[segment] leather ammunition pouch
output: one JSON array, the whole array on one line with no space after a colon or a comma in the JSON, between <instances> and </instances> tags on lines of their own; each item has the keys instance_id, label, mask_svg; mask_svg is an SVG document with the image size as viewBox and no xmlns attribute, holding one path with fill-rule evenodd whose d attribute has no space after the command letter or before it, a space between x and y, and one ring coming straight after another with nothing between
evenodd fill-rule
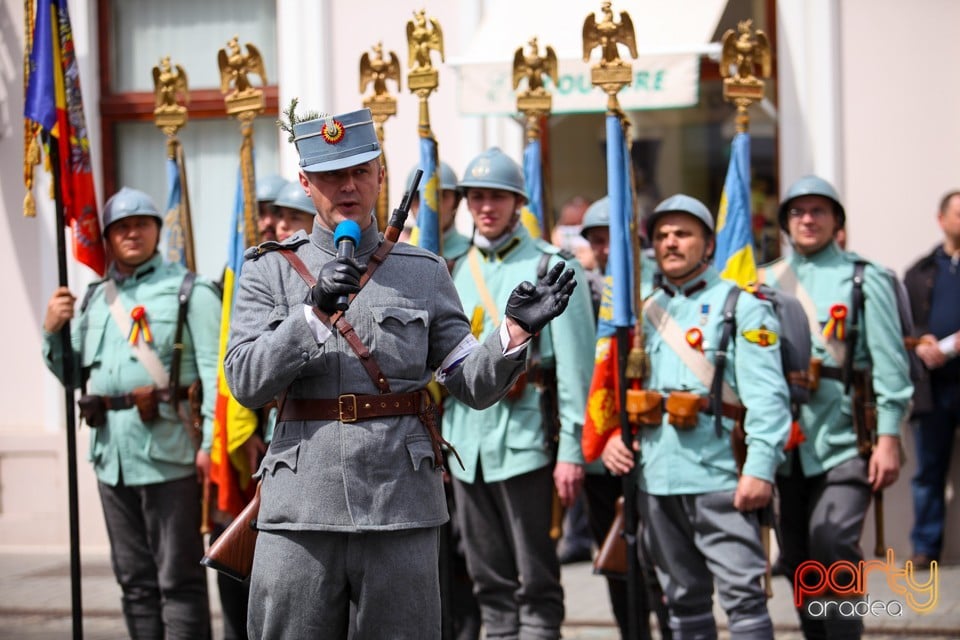
<instances>
[{"instance_id":1,"label":"leather ammunition pouch","mask_svg":"<svg viewBox=\"0 0 960 640\"><path fill-rule=\"evenodd\" d=\"M169 389L158 389L153 386L142 386L134 389L128 394L113 396L105 396L89 394L81 396L78 402L80 413L89 426L94 428L102 426L106 423L106 411L123 410L136 407L140 418L146 424L159 417L159 402L171 403L172 395ZM198 407L202 399L202 389L198 380L188 388L180 388L177 399L188 399L192 392L197 399Z\"/></svg>"},{"instance_id":2,"label":"leather ammunition pouch","mask_svg":"<svg viewBox=\"0 0 960 640\"><path fill-rule=\"evenodd\" d=\"M659 426L662 422L663 408L663 396L659 392L640 389L627 389L626 394L626 405L628 417L631 425L639 425L651 427Z\"/></svg>"},{"instance_id":3,"label":"leather ammunition pouch","mask_svg":"<svg viewBox=\"0 0 960 640\"><path fill-rule=\"evenodd\" d=\"M102 396L94 395L82 395L78 401L79 413L88 426L92 428L97 428L103 426L106 421L106 407Z\"/></svg>"},{"instance_id":4,"label":"leather ammunition pouch","mask_svg":"<svg viewBox=\"0 0 960 640\"><path fill-rule=\"evenodd\" d=\"M815 392L819 388L819 384L822 372L822 360L818 358L811 358L808 373L808 388L811 392Z\"/></svg>"},{"instance_id":5,"label":"leather ammunition pouch","mask_svg":"<svg viewBox=\"0 0 960 640\"><path fill-rule=\"evenodd\" d=\"M843 370L839 367L826 366L822 364L822 360L817 358L811 358L810 367L808 374L808 387L811 392L815 391L819 388L819 384L822 379L829 379L843 382ZM862 375L862 370L853 370L852 374L855 380L858 375Z\"/></svg>"},{"instance_id":6,"label":"leather ammunition pouch","mask_svg":"<svg viewBox=\"0 0 960 640\"><path fill-rule=\"evenodd\" d=\"M668 414L668 422L679 430L695 428L698 422L698 415L701 409L701 396L697 393L678 391L671 391L666 400L665 408Z\"/></svg>"},{"instance_id":7,"label":"leather ammunition pouch","mask_svg":"<svg viewBox=\"0 0 960 640\"><path fill-rule=\"evenodd\" d=\"M136 387L131 393L134 405L137 409L140 418L145 424L154 421L159 415L159 410L156 389L154 386Z\"/></svg>"}]
</instances>

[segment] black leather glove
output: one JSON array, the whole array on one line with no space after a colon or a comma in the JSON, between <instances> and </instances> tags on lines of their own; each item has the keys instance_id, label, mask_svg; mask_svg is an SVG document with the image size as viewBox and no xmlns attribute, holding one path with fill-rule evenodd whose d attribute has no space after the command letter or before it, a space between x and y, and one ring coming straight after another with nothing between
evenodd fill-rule
<instances>
[{"instance_id":1,"label":"black leather glove","mask_svg":"<svg viewBox=\"0 0 960 640\"><path fill-rule=\"evenodd\" d=\"M569 298L577 283L572 269L565 269L565 262L559 262L534 285L527 281L520 283L511 294L507 302L505 315L513 319L525 331L536 336L545 325L564 311L569 301Z\"/></svg>"},{"instance_id":2,"label":"black leather glove","mask_svg":"<svg viewBox=\"0 0 960 640\"><path fill-rule=\"evenodd\" d=\"M341 296L353 294L360 290L360 278L365 269L352 258L340 257L323 264L318 275L316 283L309 294L313 305L328 314L334 313L337 309L337 299Z\"/></svg>"}]
</instances>

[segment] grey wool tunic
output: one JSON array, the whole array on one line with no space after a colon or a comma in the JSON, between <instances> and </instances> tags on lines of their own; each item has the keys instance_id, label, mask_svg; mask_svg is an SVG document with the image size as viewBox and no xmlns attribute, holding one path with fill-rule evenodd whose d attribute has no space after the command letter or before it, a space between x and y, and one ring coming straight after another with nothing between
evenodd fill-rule
<instances>
[{"instance_id":1,"label":"grey wool tunic","mask_svg":"<svg viewBox=\"0 0 960 640\"><path fill-rule=\"evenodd\" d=\"M280 421L258 473L262 481L258 528L266 530L362 531L395 530L436 526L448 520L440 471L435 464L430 438L416 415L382 417L350 423L334 421ZM524 367L525 349L505 357L496 331L483 343L464 350L472 341L470 327L444 261L426 250L398 243L352 303L345 316L384 372L393 394L421 390L443 364L445 386L454 397L474 408L488 407L505 394ZM356 355L336 329L319 344L306 319L304 304L310 288L273 245L250 250L241 272L231 322L228 348L224 364L227 383L241 405L260 407L287 390L288 398L331 399L343 394L377 394L377 390ZM314 275L336 255L332 232L316 223L310 237L301 231L282 244L300 258ZM382 240L375 221L363 231L355 260L364 265Z\"/></svg>"}]
</instances>

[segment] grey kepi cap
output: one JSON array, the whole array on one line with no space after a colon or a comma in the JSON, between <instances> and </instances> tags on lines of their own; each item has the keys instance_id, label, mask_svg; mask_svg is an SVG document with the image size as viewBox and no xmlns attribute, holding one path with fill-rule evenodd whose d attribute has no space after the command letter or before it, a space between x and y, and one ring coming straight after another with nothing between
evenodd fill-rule
<instances>
[{"instance_id":1,"label":"grey kepi cap","mask_svg":"<svg viewBox=\"0 0 960 640\"><path fill-rule=\"evenodd\" d=\"M300 156L300 166L304 172L323 172L334 171L362 164L379 157L381 149L376 133L370 110L363 109L344 114L332 116L322 116L316 119L294 124L294 142Z\"/></svg>"}]
</instances>

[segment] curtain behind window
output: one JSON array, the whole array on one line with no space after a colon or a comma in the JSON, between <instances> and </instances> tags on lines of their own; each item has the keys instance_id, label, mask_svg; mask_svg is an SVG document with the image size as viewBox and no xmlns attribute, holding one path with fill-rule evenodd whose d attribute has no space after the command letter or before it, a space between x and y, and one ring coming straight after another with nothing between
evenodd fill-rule
<instances>
[{"instance_id":1,"label":"curtain behind window","mask_svg":"<svg viewBox=\"0 0 960 640\"><path fill-rule=\"evenodd\" d=\"M187 73L191 89L219 88L220 82L217 54L236 35L243 52L247 52L246 44L251 43L259 49L264 60L269 85L277 82L276 3L259 0L166 0L159 2L132 0L112 0L112 41L115 54L112 63L112 92L153 91L152 70L163 56L169 55L173 64L182 65ZM259 84L260 78L252 78L253 84Z\"/></svg>"},{"instance_id":2,"label":"curtain behind window","mask_svg":"<svg viewBox=\"0 0 960 640\"><path fill-rule=\"evenodd\" d=\"M225 264L240 161L239 154L242 139L238 121L225 119L189 121L181 131L179 137L184 147L193 226L197 272L218 281ZM149 193L159 208L164 209L167 198L166 171L166 137L152 122L129 122L118 124L116 139L118 185L137 188ZM260 177L279 172L278 139L275 117L262 117L254 121L255 172Z\"/></svg>"}]
</instances>

